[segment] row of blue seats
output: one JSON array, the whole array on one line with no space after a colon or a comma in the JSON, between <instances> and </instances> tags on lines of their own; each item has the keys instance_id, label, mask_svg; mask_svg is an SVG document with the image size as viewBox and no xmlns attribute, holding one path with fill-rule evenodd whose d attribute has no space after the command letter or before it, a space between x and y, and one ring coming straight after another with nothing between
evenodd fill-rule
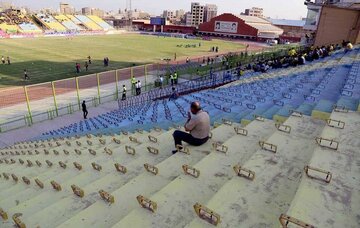
<instances>
[{"instance_id":1,"label":"row of blue seats","mask_svg":"<svg viewBox=\"0 0 360 228\"><path fill-rule=\"evenodd\" d=\"M90 132L119 132L119 130L131 131L138 128L146 130L155 127L161 127L166 128L173 125L182 123L187 114L189 103L194 100L198 100L202 102L203 108L212 116L212 122L221 120L223 118L230 119L238 122L244 119L250 121L254 119L254 115L259 115L267 118L272 119L274 115L278 115L286 117L290 115L290 110L296 110L309 116L314 109L322 111L331 112L332 106L344 99L343 91L357 89L359 84L357 82L359 63L355 61L352 65L346 64L337 65L332 68L320 68L310 71L304 71L300 73L265 79L214 90L208 90L187 95L181 97L175 101L160 100L149 102L144 105L138 105L119 110L115 110L99 116L75 123L69 126L53 131L44 134L45 137L52 136L61 136L75 134L82 134ZM252 73L243 77L250 78L260 73ZM342 53L333 56L332 59L344 57ZM353 95L358 98L358 91L354 90Z\"/></svg>"}]
</instances>

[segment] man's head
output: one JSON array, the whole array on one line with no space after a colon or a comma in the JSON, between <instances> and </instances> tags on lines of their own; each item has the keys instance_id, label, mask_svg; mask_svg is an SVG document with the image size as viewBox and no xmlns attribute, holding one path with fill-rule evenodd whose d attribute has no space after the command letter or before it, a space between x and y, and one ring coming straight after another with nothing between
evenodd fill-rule
<instances>
[{"instance_id":1,"label":"man's head","mask_svg":"<svg viewBox=\"0 0 360 228\"><path fill-rule=\"evenodd\" d=\"M83 104L85 104L85 100L84 99Z\"/></svg>"},{"instance_id":2,"label":"man's head","mask_svg":"<svg viewBox=\"0 0 360 228\"><path fill-rule=\"evenodd\" d=\"M197 101L193 102L192 101L190 108L192 114L197 114L201 109L200 103Z\"/></svg>"},{"instance_id":3,"label":"man's head","mask_svg":"<svg viewBox=\"0 0 360 228\"><path fill-rule=\"evenodd\" d=\"M125 85L122 86L125 87Z\"/></svg>"}]
</instances>

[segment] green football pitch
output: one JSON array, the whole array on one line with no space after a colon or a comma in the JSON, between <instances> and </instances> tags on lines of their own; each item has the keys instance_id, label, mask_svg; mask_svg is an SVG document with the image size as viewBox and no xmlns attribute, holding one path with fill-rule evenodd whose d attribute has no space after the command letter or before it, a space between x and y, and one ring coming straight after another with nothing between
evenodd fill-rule
<instances>
[{"instance_id":1,"label":"green football pitch","mask_svg":"<svg viewBox=\"0 0 360 228\"><path fill-rule=\"evenodd\" d=\"M133 34L124 34L120 35L84 36L74 37L70 39L63 37L41 38L13 39L4 39L0 40L0 55L5 57L9 56L11 60L11 65L0 63L0 88L15 86L20 86L38 83L63 79L71 77L95 73L132 66L157 62L167 58L173 59L176 52L178 59L187 57L209 55L211 47L218 46L220 52L235 51L241 50L244 46L240 43L220 40L213 40L209 41L159 37ZM93 62L90 66L88 72L84 72L84 64L90 54ZM77 75L75 65L78 61L81 65L83 71ZM103 63L104 57L108 57L110 61L109 67L104 68ZM23 81L25 68L30 76L30 81ZM197 46L195 47L185 48L186 45Z\"/></svg>"}]
</instances>

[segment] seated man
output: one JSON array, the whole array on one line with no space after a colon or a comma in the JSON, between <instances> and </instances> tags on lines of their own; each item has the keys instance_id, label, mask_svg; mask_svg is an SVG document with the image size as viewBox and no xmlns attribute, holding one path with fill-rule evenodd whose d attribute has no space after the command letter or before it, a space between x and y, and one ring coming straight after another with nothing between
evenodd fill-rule
<instances>
[{"instance_id":1,"label":"seated man","mask_svg":"<svg viewBox=\"0 0 360 228\"><path fill-rule=\"evenodd\" d=\"M191 134L177 130L173 134L174 139L175 143L175 146L180 145L181 147L183 141L189 144L194 146L198 146L202 145L207 142L209 138L210 128L210 119L208 113L202 111L201 107L199 102L192 102L190 109L191 113L188 111L188 119L184 127L187 132ZM173 154L174 154L178 151L174 149ZM192 117L191 112L193 115Z\"/></svg>"}]
</instances>

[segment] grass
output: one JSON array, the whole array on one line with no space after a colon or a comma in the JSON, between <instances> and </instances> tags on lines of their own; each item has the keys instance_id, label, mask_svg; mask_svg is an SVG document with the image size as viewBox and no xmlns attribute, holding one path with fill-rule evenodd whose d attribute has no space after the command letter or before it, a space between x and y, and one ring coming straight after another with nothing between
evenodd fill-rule
<instances>
[{"instance_id":1,"label":"grass","mask_svg":"<svg viewBox=\"0 0 360 228\"><path fill-rule=\"evenodd\" d=\"M218 46L221 51L233 51L242 49L243 45L234 42L218 40L205 41L158 37L133 34L128 34L124 35L90 36L79 36L69 40L64 37L16 39L3 39L0 43L0 55L5 57L10 56L12 65L4 65L0 64L0 88L15 86L22 86L26 84L32 84L57 80L116 69L128 67L134 64L138 65L158 62L165 58L173 59L175 52L178 59L194 56L200 56L211 54L209 51L212 46ZM90 67L88 72L75 73L75 63L79 62L83 67L88 55L92 57L93 63ZM176 45L197 44L201 41L201 47L192 48L178 47ZM26 82L23 81L23 72L26 68L31 80ZM106 68L103 67L103 58L107 56L110 60L110 66Z\"/></svg>"}]
</instances>

